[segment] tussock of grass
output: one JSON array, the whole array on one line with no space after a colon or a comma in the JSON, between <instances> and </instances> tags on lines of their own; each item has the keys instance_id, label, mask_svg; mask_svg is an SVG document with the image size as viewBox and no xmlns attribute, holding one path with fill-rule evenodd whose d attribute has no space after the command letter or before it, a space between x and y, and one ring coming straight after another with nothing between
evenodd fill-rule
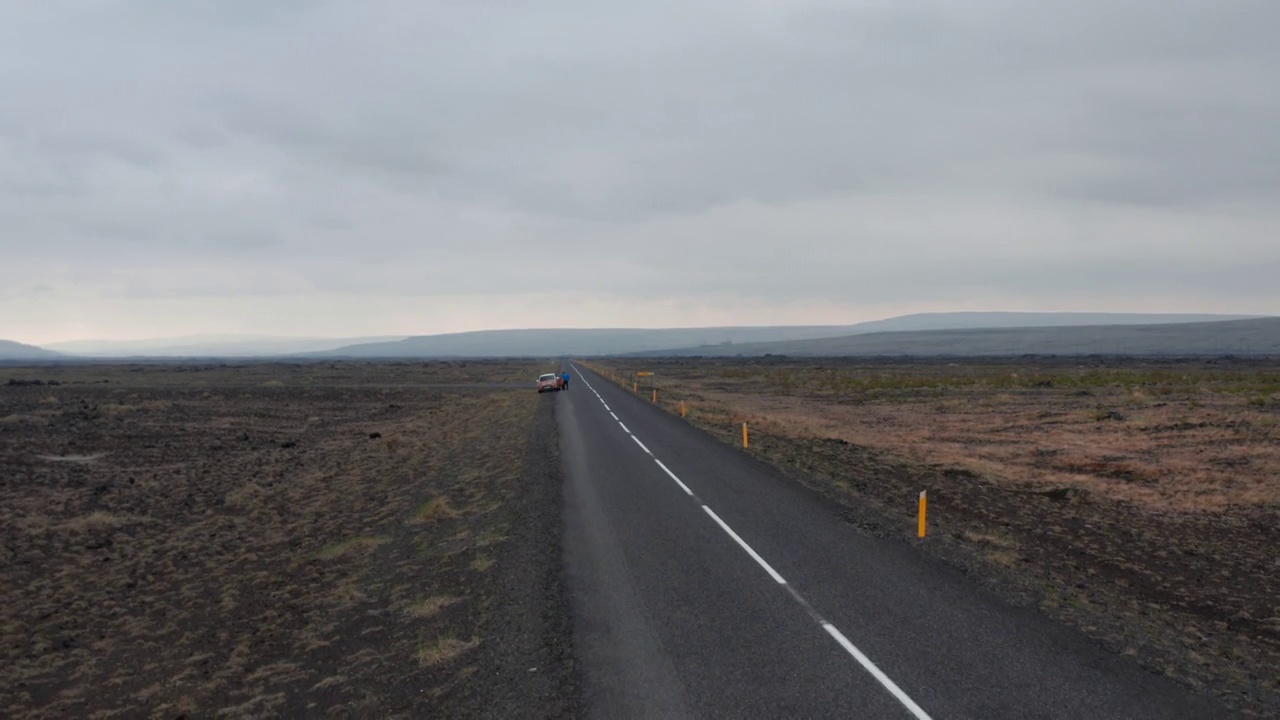
<instances>
[{"instance_id":1,"label":"tussock of grass","mask_svg":"<svg viewBox=\"0 0 1280 720\"><path fill-rule=\"evenodd\" d=\"M112 529L133 525L150 522L148 518L130 515L114 514L102 511L95 511L86 516L65 521L58 526L63 530L89 530Z\"/></svg>"},{"instance_id":2,"label":"tussock of grass","mask_svg":"<svg viewBox=\"0 0 1280 720\"><path fill-rule=\"evenodd\" d=\"M216 712L215 717L223 718L260 717L274 715L286 701L286 694L280 691L279 693L261 694L237 706L224 707Z\"/></svg>"},{"instance_id":3,"label":"tussock of grass","mask_svg":"<svg viewBox=\"0 0 1280 720\"><path fill-rule=\"evenodd\" d=\"M418 660L424 667L435 667L448 662L475 648L480 644L480 640L474 637L468 641L462 641L453 636L447 635L439 638L432 642L423 644L420 648L418 654Z\"/></svg>"},{"instance_id":4,"label":"tussock of grass","mask_svg":"<svg viewBox=\"0 0 1280 720\"><path fill-rule=\"evenodd\" d=\"M311 690L314 691L322 690L341 685L346 683L348 678L346 676L336 675L324 679L312 686Z\"/></svg>"},{"instance_id":5,"label":"tussock of grass","mask_svg":"<svg viewBox=\"0 0 1280 720\"><path fill-rule=\"evenodd\" d=\"M451 506L448 496L439 495L424 503L416 512L413 519L417 522L435 522L441 520L454 519L460 516L459 512Z\"/></svg>"},{"instance_id":6,"label":"tussock of grass","mask_svg":"<svg viewBox=\"0 0 1280 720\"><path fill-rule=\"evenodd\" d=\"M462 600L462 598L441 595L432 597L413 603L407 610L407 614L415 618L424 619L430 618L438 614L441 610Z\"/></svg>"},{"instance_id":7,"label":"tussock of grass","mask_svg":"<svg viewBox=\"0 0 1280 720\"><path fill-rule=\"evenodd\" d=\"M321 559L334 559L352 553L368 552L390 541L386 536L365 536L352 538L326 546L317 553L317 557Z\"/></svg>"},{"instance_id":8,"label":"tussock of grass","mask_svg":"<svg viewBox=\"0 0 1280 720\"><path fill-rule=\"evenodd\" d=\"M252 682L260 681L279 676L289 676L297 673L299 667L296 663L290 662L276 662L258 668L246 676L246 679Z\"/></svg>"},{"instance_id":9,"label":"tussock of grass","mask_svg":"<svg viewBox=\"0 0 1280 720\"><path fill-rule=\"evenodd\" d=\"M1000 550L987 550L986 554L988 558L997 565L1003 565L1007 568L1014 568L1022 558L1017 553L1011 550L1005 550L1005 548L1000 548Z\"/></svg>"},{"instance_id":10,"label":"tussock of grass","mask_svg":"<svg viewBox=\"0 0 1280 720\"><path fill-rule=\"evenodd\" d=\"M961 536L966 540L970 542L988 545L993 547L1011 549L1016 547L1017 543L1013 540L1003 535L992 533L985 533L973 531L965 531Z\"/></svg>"},{"instance_id":11,"label":"tussock of grass","mask_svg":"<svg viewBox=\"0 0 1280 720\"><path fill-rule=\"evenodd\" d=\"M331 607L340 608L351 608L367 601L369 597L361 588L357 580L347 580L335 586L325 594L326 601Z\"/></svg>"},{"instance_id":12,"label":"tussock of grass","mask_svg":"<svg viewBox=\"0 0 1280 720\"><path fill-rule=\"evenodd\" d=\"M485 554L480 554L470 563L470 567L477 572L485 572L496 563L492 557Z\"/></svg>"},{"instance_id":13,"label":"tussock of grass","mask_svg":"<svg viewBox=\"0 0 1280 720\"><path fill-rule=\"evenodd\" d=\"M93 454L53 455L40 455L39 458L48 462L79 464L90 464L107 456L107 453L95 453Z\"/></svg>"},{"instance_id":14,"label":"tussock of grass","mask_svg":"<svg viewBox=\"0 0 1280 720\"><path fill-rule=\"evenodd\" d=\"M499 544L507 540L509 536L493 531L486 531L478 536L475 540L475 546L478 548Z\"/></svg>"}]
</instances>

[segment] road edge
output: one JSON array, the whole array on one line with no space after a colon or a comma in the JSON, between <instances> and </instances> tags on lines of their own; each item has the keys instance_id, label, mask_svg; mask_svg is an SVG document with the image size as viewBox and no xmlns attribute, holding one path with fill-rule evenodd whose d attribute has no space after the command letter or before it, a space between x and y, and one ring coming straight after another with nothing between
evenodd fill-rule
<instances>
[{"instance_id":1,"label":"road edge","mask_svg":"<svg viewBox=\"0 0 1280 720\"><path fill-rule=\"evenodd\" d=\"M976 547L944 532L931 533L928 542L915 538L915 523L901 510L896 511L872 496L854 492L860 503L855 504L816 479L810 472L787 462L771 452L779 439L766 432L752 431L750 449L740 446L737 427L706 425L681 416L677 410L663 404L643 402L643 396L637 396L642 400L641 405L723 445L759 467L775 473L818 504L860 531L877 538L909 546L930 562L966 577L977 587L1011 607L1030 611L1057 625L1076 631L1101 650L1112 656L1125 656L1124 648L1113 639L1124 622L1103 609L1090 608L1075 618L1047 610L1043 603L1049 596L1049 587L1034 576L993 562ZM1250 717L1270 712L1275 699L1273 695L1242 693L1235 687L1217 688L1192 682L1171 673L1161 665L1175 656L1144 650L1131 657L1145 672L1165 677L1197 696L1222 704L1226 710ZM634 395L627 385L609 381L598 369L584 364L585 368L599 380Z\"/></svg>"},{"instance_id":2,"label":"road edge","mask_svg":"<svg viewBox=\"0 0 1280 720\"><path fill-rule=\"evenodd\" d=\"M572 616L563 563L563 525L561 521L564 482L559 459L559 437L553 403L540 403L531 427L524 474L520 479L521 496L511 502L511 534L498 557L500 598L494 608L480 670L473 681L482 702L481 718L542 718L579 717L581 705L580 683L572 643Z\"/></svg>"}]
</instances>

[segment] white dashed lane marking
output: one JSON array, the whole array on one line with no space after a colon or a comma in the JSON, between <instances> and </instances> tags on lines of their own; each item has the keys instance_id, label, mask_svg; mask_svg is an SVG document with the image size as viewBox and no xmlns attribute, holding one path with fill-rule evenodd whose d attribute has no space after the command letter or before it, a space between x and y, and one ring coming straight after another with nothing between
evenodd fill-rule
<instances>
[{"instance_id":1,"label":"white dashed lane marking","mask_svg":"<svg viewBox=\"0 0 1280 720\"><path fill-rule=\"evenodd\" d=\"M816 612L804 597L792 586L726 523L708 506L702 503L692 489L664 464L627 427L609 407L602 397L583 376L580 370L575 366L580 378L600 401L604 407L634 442L685 492L697 501L705 513L778 584L786 588L795 601L852 657L885 688L918 720L931 720L930 716L833 625Z\"/></svg>"}]
</instances>

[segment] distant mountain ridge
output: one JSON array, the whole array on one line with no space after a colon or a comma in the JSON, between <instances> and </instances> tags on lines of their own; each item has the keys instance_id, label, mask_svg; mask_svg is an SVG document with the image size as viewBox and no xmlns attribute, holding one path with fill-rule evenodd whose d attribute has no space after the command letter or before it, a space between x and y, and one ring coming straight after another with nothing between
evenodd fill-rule
<instances>
[{"instance_id":1,"label":"distant mountain ridge","mask_svg":"<svg viewBox=\"0 0 1280 720\"><path fill-rule=\"evenodd\" d=\"M538 357L566 355L591 356L627 354L695 347L716 347L765 342L816 340L877 332L986 327L1152 324L1231 320L1258 316L1190 314L1157 314L961 312L916 314L850 325L675 328L659 329L544 329L494 330L410 337L397 342L354 345L312 355L318 357L384 358L481 357L517 356Z\"/></svg>"},{"instance_id":2,"label":"distant mountain ridge","mask_svg":"<svg viewBox=\"0 0 1280 720\"><path fill-rule=\"evenodd\" d=\"M1280 316L1242 320L1136 325L982 328L869 333L802 341L745 344L729 347L710 346L678 348L632 354L647 357L780 355L800 357L877 356L984 356L1029 354L1052 355L1280 355Z\"/></svg>"},{"instance_id":3,"label":"distant mountain ridge","mask_svg":"<svg viewBox=\"0 0 1280 720\"><path fill-rule=\"evenodd\" d=\"M857 334L874 332L994 328L1172 324L1265 318L1261 315L1154 313L1046 312L978 312L962 311L958 312L912 314L856 324Z\"/></svg>"},{"instance_id":4,"label":"distant mountain ridge","mask_svg":"<svg viewBox=\"0 0 1280 720\"><path fill-rule=\"evenodd\" d=\"M123 341L87 340L53 343L44 348L0 340L0 360L154 359L189 358L337 359L595 356L614 355L688 355L889 353L952 354L962 339L977 352L1069 352L1065 350L1019 350L1023 348L1091 347L1106 341L1112 350L1142 352L1139 347L1156 347L1125 339L1122 328L1149 328L1200 323L1214 326L1243 319L1258 320L1265 316L1192 314L967 312L914 314L849 325L769 326L736 326L689 328L595 328L490 330L408 337L394 336L339 338L244 335L203 335ZM1267 352L1262 330L1237 343L1239 352ZM1220 328L1216 339L1191 340L1183 329L1175 332L1197 348L1225 347ZM923 332L987 332L986 340L976 342L977 335L914 337ZM1096 343L1083 342L1087 334L1054 332L1078 327L1111 328L1092 332ZM855 341L873 336L881 339ZM1176 347L1166 342L1161 348Z\"/></svg>"},{"instance_id":5,"label":"distant mountain ridge","mask_svg":"<svg viewBox=\"0 0 1280 720\"><path fill-rule=\"evenodd\" d=\"M7 340L0 340L0 360L53 360L64 357L58 353L39 347Z\"/></svg>"},{"instance_id":6,"label":"distant mountain ridge","mask_svg":"<svg viewBox=\"0 0 1280 720\"><path fill-rule=\"evenodd\" d=\"M354 344L400 340L403 336L348 337L344 338L294 337L255 335L210 335L116 341L104 340L86 340L52 343L45 347L70 355L103 358L151 357L271 357L329 350Z\"/></svg>"},{"instance_id":7,"label":"distant mountain ridge","mask_svg":"<svg viewBox=\"0 0 1280 720\"><path fill-rule=\"evenodd\" d=\"M310 354L317 357L354 358L505 357L540 357L570 355L594 355L637 351L681 344L795 340L837 336L849 333L849 326L782 326L778 327L736 327L669 329L540 329L494 330L411 337L397 342L355 345L331 351Z\"/></svg>"}]
</instances>

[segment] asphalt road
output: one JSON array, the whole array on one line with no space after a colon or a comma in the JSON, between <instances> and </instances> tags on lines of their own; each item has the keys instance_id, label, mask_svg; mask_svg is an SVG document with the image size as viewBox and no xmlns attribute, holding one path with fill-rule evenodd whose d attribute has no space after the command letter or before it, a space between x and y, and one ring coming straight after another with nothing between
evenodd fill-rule
<instances>
[{"instance_id":1,"label":"asphalt road","mask_svg":"<svg viewBox=\"0 0 1280 720\"><path fill-rule=\"evenodd\" d=\"M745 455L582 368L574 367L571 390L555 395L565 486L565 563L574 619L574 650L581 674L584 707L589 717L864 718L1067 718L1231 718L1221 706L1100 647L1081 634L1026 609L1012 607L959 573L902 542L875 538L841 519L833 505Z\"/></svg>"}]
</instances>

